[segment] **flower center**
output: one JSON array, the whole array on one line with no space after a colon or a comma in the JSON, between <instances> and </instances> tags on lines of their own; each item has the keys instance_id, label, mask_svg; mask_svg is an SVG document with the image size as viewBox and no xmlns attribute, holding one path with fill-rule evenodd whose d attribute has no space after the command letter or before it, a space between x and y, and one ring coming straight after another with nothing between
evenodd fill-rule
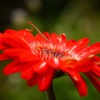
<instances>
[{"instance_id":1,"label":"flower center","mask_svg":"<svg viewBox=\"0 0 100 100\"><path fill-rule=\"evenodd\" d=\"M54 57L60 59L65 56L65 55L59 52L58 52L55 50L42 49L41 51L44 57L44 58L48 59L52 57Z\"/></svg>"},{"instance_id":2,"label":"flower center","mask_svg":"<svg viewBox=\"0 0 100 100\"><path fill-rule=\"evenodd\" d=\"M60 59L66 56L67 55L64 55L61 51L60 53L57 49L56 51L56 47L55 49L53 45L48 43L49 44L37 41L34 42L30 43L29 45L33 54L40 56L42 59L49 59L53 57Z\"/></svg>"}]
</instances>

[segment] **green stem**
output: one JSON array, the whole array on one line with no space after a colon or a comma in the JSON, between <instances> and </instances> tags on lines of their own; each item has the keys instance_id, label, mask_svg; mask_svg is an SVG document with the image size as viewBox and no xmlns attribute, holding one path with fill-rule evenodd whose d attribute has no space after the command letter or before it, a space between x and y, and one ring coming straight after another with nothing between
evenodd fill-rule
<instances>
[{"instance_id":1,"label":"green stem","mask_svg":"<svg viewBox=\"0 0 100 100\"><path fill-rule=\"evenodd\" d=\"M47 91L47 97L48 99L46 100L56 100L55 94L54 91L52 83L50 87Z\"/></svg>"}]
</instances>

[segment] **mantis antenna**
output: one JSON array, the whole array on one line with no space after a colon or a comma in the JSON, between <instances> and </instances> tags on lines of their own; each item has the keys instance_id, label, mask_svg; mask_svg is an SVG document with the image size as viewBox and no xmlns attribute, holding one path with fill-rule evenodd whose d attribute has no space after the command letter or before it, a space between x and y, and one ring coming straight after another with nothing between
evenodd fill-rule
<instances>
[{"instance_id":1,"label":"mantis antenna","mask_svg":"<svg viewBox=\"0 0 100 100\"><path fill-rule=\"evenodd\" d=\"M43 34L34 24L30 21L28 21L28 25L29 24L38 31L43 38L47 41L50 42L46 37L44 34L43 36Z\"/></svg>"}]
</instances>

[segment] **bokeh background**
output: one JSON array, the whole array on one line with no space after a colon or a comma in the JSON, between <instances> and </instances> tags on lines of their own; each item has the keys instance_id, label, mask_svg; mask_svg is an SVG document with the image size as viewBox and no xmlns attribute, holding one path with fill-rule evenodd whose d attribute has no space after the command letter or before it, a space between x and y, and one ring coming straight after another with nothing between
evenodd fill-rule
<instances>
[{"instance_id":1,"label":"bokeh background","mask_svg":"<svg viewBox=\"0 0 100 100\"><path fill-rule=\"evenodd\" d=\"M90 40L90 44L95 42L100 41L100 0L0 0L0 30L2 33L5 29L9 28L18 29L23 29L27 28L32 29L32 27L26 23L31 20L42 32L47 31L51 32L55 32L58 34L64 33L66 34L68 39L72 39L73 38L77 40L83 37L88 37ZM46 94L43 92L39 92L37 86L31 88L27 86L26 82L24 80L20 79L20 75L19 74L15 74L8 76L4 76L2 72L3 67L9 62L2 61L1 63L0 61L0 100L46 100ZM83 75L86 81L88 88L89 94L85 97L80 97L77 91L69 77L67 76L55 79L53 83L54 85L55 92L57 97L57 100L100 100L100 95L87 78ZM37 34L35 29L33 34Z\"/></svg>"}]
</instances>

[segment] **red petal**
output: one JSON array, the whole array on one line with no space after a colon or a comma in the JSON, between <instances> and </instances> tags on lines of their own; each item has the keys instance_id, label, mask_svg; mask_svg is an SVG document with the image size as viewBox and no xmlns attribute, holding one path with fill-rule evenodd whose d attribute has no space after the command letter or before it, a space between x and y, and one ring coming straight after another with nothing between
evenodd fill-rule
<instances>
[{"instance_id":1,"label":"red petal","mask_svg":"<svg viewBox=\"0 0 100 100\"><path fill-rule=\"evenodd\" d=\"M6 29L8 30L5 30L4 34L11 34L9 35L17 34L17 31L10 29Z\"/></svg>"},{"instance_id":2,"label":"red petal","mask_svg":"<svg viewBox=\"0 0 100 100\"><path fill-rule=\"evenodd\" d=\"M38 34L36 35L34 40L37 41L47 42L45 38L40 34Z\"/></svg>"},{"instance_id":3,"label":"red petal","mask_svg":"<svg viewBox=\"0 0 100 100\"><path fill-rule=\"evenodd\" d=\"M8 58L6 55L2 54L0 54L0 61L3 60L7 60Z\"/></svg>"},{"instance_id":4,"label":"red petal","mask_svg":"<svg viewBox=\"0 0 100 100\"><path fill-rule=\"evenodd\" d=\"M28 68L24 69L21 73L21 78L26 79L24 80L28 80L32 78L34 74L33 70L31 69L33 68Z\"/></svg>"},{"instance_id":5,"label":"red petal","mask_svg":"<svg viewBox=\"0 0 100 100\"><path fill-rule=\"evenodd\" d=\"M40 91L44 91L48 89L51 84L52 81L54 76L54 71L55 70L51 69L49 70L48 71L48 72L42 75L40 73L38 80L38 86Z\"/></svg>"},{"instance_id":6,"label":"red petal","mask_svg":"<svg viewBox=\"0 0 100 100\"><path fill-rule=\"evenodd\" d=\"M73 45L72 46L71 50L74 50L75 51L86 46L89 42L88 38L84 38L78 41Z\"/></svg>"},{"instance_id":7,"label":"red petal","mask_svg":"<svg viewBox=\"0 0 100 100\"><path fill-rule=\"evenodd\" d=\"M24 50L24 51L21 55L20 53L19 61L22 62L35 61L35 63L41 59L39 57L34 55L30 50Z\"/></svg>"},{"instance_id":8,"label":"red petal","mask_svg":"<svg viewBox=\"0 0 100 100\"><path fill-rule=\"evenodd\" d=\"M52 33L51 35L50 42L55 43L56 43L57 37L58 37L56 33Z\"/></svg>"},{"instance_id":9,"label":"red petal","mask_svg":"<svg viewBox=\"0 0 100 100\"><path fill-rule=\"evenodd\" d=\"M8 35L4 35L2 38L2 40L1 40L3 45L7 47L14 47L18 48L16 47L21 48L25 48L29 49L29 46L27 45L25 40L22 40L24 39L17 35L12 35L6 34Z\"/></svg>"},{"instance_id":10,"label":"red petal","mask_svg":"<svg viewBox=\"0 0 100 100\"><path fill-rule=\"evenodd\" d=\"M85 47L87 48L82 48L78 50L75 51L75 52L79 58L80 60L85 58L89 56L90 55L89 48L90 47Z\"/></svg>"},{"instance_id":11,"label":"red petal","mask_svg":"<svg viewBox=\"0 0 100 100\"><path fill-rule=\"evenodd\" d=\"M90 79L90 80L97 90L100 92L100 83L99 79L98 79L90 72L84 74Z\"/></svg>"},{"instance_id":12,"label":"red petal","mask_svg":"<svg viewBox=\"0 0 100 100\"><path fill-rule=\"evenodd\" d=\"M14 61L12 62L6 66L3 70L4 74L7 75L12 74L18 72L20 72L22 70L22 66L20 65L18 61Z\"/></svg>"},{"instance_id":13,"label":"red petal","mask_svg":"<svg viewBox=\"0 0 100 100\"><path fill-rule=\"evenodd\" d=\"M83 78L76 72L75 71L71 71L70 70L69 75L71 78L78 91L81 97L82 96L86 96L87 94L87 88L86 83L85 83Z\"/></svg>"},{"instance_id":14,"label":"red petal","mask_svg":"<svg viewBox=\"0 0 100 100\"><path fill-rule=\"evenodd\" d=\"M43 73L47 72L49 66L46 65L48 64L44 61L42 61L38 63L33 65L33 70L38 73Z\"/></svg>"},{"instance_id":15,"label":"red petal","mask_svg":"<svg viewBox=\"0 0 100 100\"><path fill-rule=\"evenodd\" d=\"M92 45L91 45L89 50L91 54L95 54L100 53L100 42L98 42L96 43Z\"/></svg>"},{"instance_id":16,"label":"red petal","mask_svg":"<svg viewBox=\"0 0 100 100\"><path fill-rule=\"evenodd\" d=\"M91 72L95 75L95 76L100 77L100 67L96 65Z\"/></svg>"},{"instance_id":17,"label":"red petal","mask_svg":"<svg viewBox=\"0 0 100 100\"><path fill-rule=\"evenodd\" d=\"M60 66L60 62L59 59L56 58L52 58L48 60L48 62L49 66L50 66L56 69ZM52 62L52 63L51 64L51 62Z\"/></svg>"},{"instance_id":18,"label":"red petal","mask_svg":"<svg viewBox=\"0 0 100 100\"><path fill-rule=\"evenodd\" d=\"M22 53L26 50L24 49L17 48L19 49L17 49L13 48L9 48L11 49L6 49L2 52L7 56L12 58L12 59L16 57L19 57L21 53Z\"/></svg>"},{"instance_id":19,"label":"red petal","mask_svg":"<svg viewBox=\"0 0 100 100\"><path fill-rule=\"evenodd\" d=\"M79 61L76 65L75 69L79 72L84 72L89 71L95 67L95 63L91 61L87 60L89 61L86 60L85 62L85 58L84 60Z\"/></svg>"},{"instance_id":20,"label":"red petal","mask_svg":"<svg viewBox=\"0 0 100 100\"><path fill-rule=\"evenodd\" d=\"M66 35L64 33L60 35L62 39L63 42L67 41L66 40Z\"/></svg>"},{"instance_id":21,"label":"red petal","mask_svg":"<svg viewBox=\"0 0 100 100\"><path fill-rule=\"evenodd\" d=\"M6 37L7 35L8 38L11 37L15 36L16 37L20 38L21 36L22 35L18 35L18 32L14 30L10 29L9 29L5 30L5 31L3 36Z\"/></svg>"},{"instance_id":22,"label":"red petal","mask_svg":"<svg viewBox=\"0 0 100 100\"><path fill-rule=\"evenodd\" d=\"M2 42L2 38L3 34L1 32L0 35L0 50L2 50L6 48L1 42Z\"/></svg>"},{"instance_id":23,"label":"red petal","mask_svg":"<svg viewBox=\"0 0 100 100\"><path fill-rule=\"evenodd\" d=\"M42 33L45 35L48 40L50 39L50 34L47 32Z\"/></svg>"},{"instance_id":24,"label":"red petal","mask_svg":"<svg viewBox=\"0 0 100 100\"><path fill-rule=\"evenodd\" d=\"M66 45L67 49L71 49L72 45L76 43L76 41L74 40L70 40L66 42Z\"/></svg>"},{"instance_id":25,"label":"red petal","mask_svg":"<svg viewBox=\"0 0 100 100\"><path fill-rule=\"evenodd\" d=\"M0 43L0 50L2 50L6 48L3 44Z\"/></svg>"},{"instance_id":26,"label":"red petal","mask_svg":"<svg viewBox=\"0 0 100 100\"><path fill-rule=\"evenodd\" d=\"M35 74L33 77L32 79L31 77L31 79L27 81L27 84L31 87L37 84L38 77L39 76Z\"/></svg>"},{"instance_id":27,"label":"red petal","mask_svg":"<svg viewBox=\"0 0 100 100\"><path fill-rule=\"evenodd\" d=\"M6 34L14 36L16 35L20 37L25 39L26 41L26 42L30 43L30 42L34 41L34 35L32 35L32 33L26 30L21 30L17 31L10 29L8 29L3 33Z\"/></svg>"},{"instance_id":28,"label":"red petal","mask_svg":"<svg viewBox=\"0 0 100 100\"><path fill-rule=\"evenodd\" d=\"M21 36L29 43L34 41L34 35L30 32L26 30L21 30L17 31L18 33L16 34L19 34Z\"/></svg>"},{"instance_id":29,"label":"red petal","mask_svg":"<svg viewBox=\"0 0 100 100\"><path fill-rule=\"evenodd\" d=\"M61 34L59 37L56 33L52 33L51 36L51 42L55 44L61 44L66 42L66 35L65 34Z\"/></svg>"}]
</instances>

